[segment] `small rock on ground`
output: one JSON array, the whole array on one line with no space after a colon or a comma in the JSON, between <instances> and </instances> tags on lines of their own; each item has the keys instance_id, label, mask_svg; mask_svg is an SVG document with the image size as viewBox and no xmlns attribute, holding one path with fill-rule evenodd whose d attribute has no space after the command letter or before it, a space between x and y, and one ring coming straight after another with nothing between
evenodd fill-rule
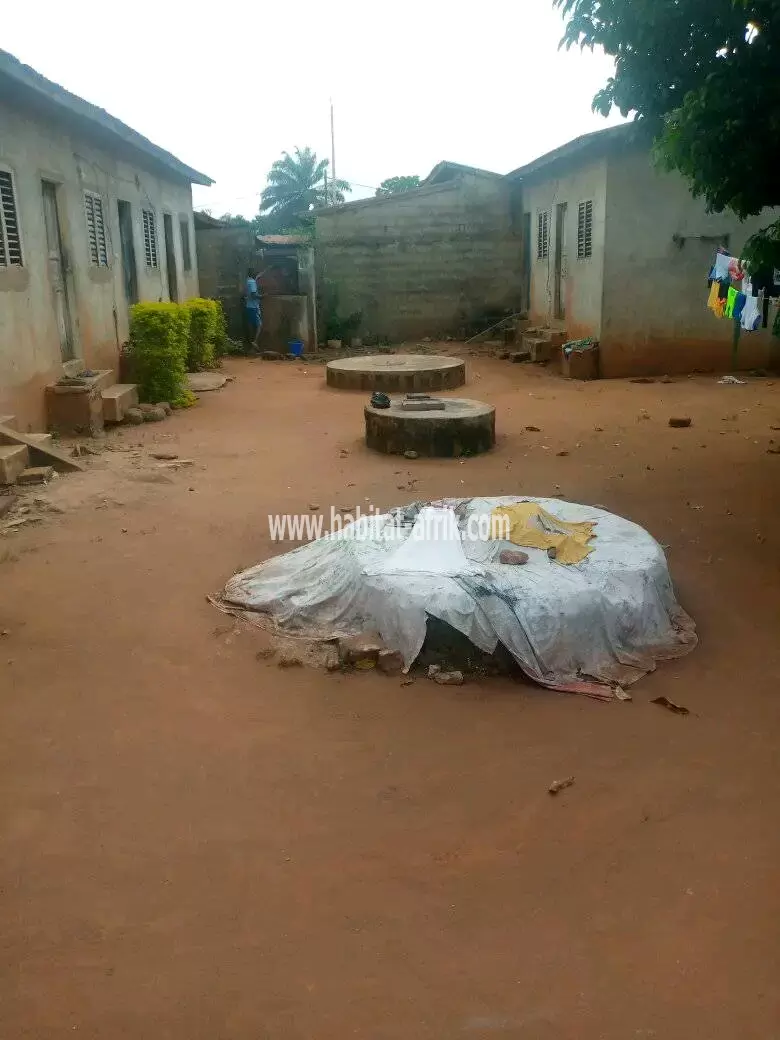
<instances>
[{"instance_id":1,"label":"small rock on ground","mask_svg":"<svg viewBox=\"0 0 780 1040\"><path fill-rule=\"evenodd\" d=\"M153 406L143 410L142 413L144 422L156 422L165 420L167 414L164 409L158 406Z\"/></svg>"},{"instance_id":2,"label":"small rock on ground","mask_svg":"<svg viewBox=\"0 0 780 1040\"><path fill-rule=\"evenodd\" d=\"M689 428L692 424L692 419L689 417L671 417L668 421L668 425L673 428Z\"/></svg>"},{"instance_id":3,"label":"small rock on ground","mask_svg":"<svg viewBox=\"0 0 780 1040\"><path fill-rule=\"evenodd\" d=\"M397 675L401 673L403 668L403 658L399 652L389 649L383 649L379 651L377 658L377 668L385 674L393 675Z\"/></svg>"},{"instance_id":4,"label":"small rock on ground","mask_svg":"<svg viewBox=\"0 0 780 1040\"><path fill-rule=\"evenodd\" d=\"M464 682L464 677L462 671L450 671L448 672L440 671L434 674L433 678L435 682L441 685L462 685Z\"/></svg>"},{"instance_id":5,"label":"small rock on ground","mask_svg":"<svg viewBox=\"0 0 780 1040\"><path fill-rule=\"evenodd\" d=\"M124 419L125 422L132 425L141 425L144 421L144 412L138 407L131 407L125 412Z\"/></svg>"},{"instance_id":6,"label":"small rock on ground","mask_svg":"<svg viewBox=\"0 0 780 1040\"><path fill-rule=\"evenodd\" d=\"M415 451L411 450L408 450L403 453L405 458L410 459L415 459L419 458L419 454Z\"/></svg>"}]
</instances>

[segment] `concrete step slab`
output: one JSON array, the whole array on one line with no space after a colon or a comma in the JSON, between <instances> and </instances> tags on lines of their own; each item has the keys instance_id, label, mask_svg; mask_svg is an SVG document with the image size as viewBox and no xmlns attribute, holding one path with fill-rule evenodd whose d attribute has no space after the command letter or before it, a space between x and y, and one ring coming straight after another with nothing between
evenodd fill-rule
<instances>
[{"instance_id":1,"label":"concrete step slab","mask_svg":"<svg viewBox=\"0 0 780 1040\"><path fill-rule=\"evenodd\" d=\"M0 415L0 425L5 426L12 429L18 429L18 421L16 415L5 415L7 416Z\"/></svg>"},{"instance_id":2,"label":"concrete step slab","mask_svg":"<svg viewBox=\"0 0 780 1040\"><path fill-rule=\"evenodd\" d=\"M0 485L8 485L15 484L18 478L29 466L29 454L26 445L10 444L0 444Z\"/></svg>"},{"instance_id":3,"label":"concrete step slab","mask_svg":"<svg viewBox=\"0 0 780 1040\"><path fill-rule=\"evenodd\" d=\"M103 406L103 417L105 421L117 423L123 420L128 409L138 406L138 392L136 384L123 384L117 383L102 390L101 394Z\"/></svg>"}]
</instances>

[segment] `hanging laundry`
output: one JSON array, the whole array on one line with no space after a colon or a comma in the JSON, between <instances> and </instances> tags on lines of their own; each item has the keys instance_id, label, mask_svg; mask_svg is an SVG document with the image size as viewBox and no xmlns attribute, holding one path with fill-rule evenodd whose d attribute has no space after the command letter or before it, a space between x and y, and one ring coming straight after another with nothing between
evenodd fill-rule
<instances>
[{"instance_id":1,"label":"hanging laundry","mask_svg":"<svg viewBox=\"0 0 780 1040\"><path fill-rule=\"evenodd\" d=\"M737 290L729 286L728 291L727 300L724 312L725 317L730 318L734 318L734 308L737 298Z\"/></svg>"},{"instance_id":2,"label":"hanging laundry","mask_svg":"<svg viewBox=\"0 0 780 1040\"><path fill-rule=\"evenodd\" d=\"M719 299L719 292L720 286L718 282L713 280L711 286L707 305L717 317L722 317L722 311L723 309Z\"/></svg>"},{"instance_id":3,"label":"hanging laundry","mask_svg":"<svg viewBox=\"0 0 780 1040\"><path fill-rule=\"evenodd\" d=\"M730 263L734 258L726 254L718 253L715 258L715 262L712 269L711 276L715 279L719 281L729 278L729 267Z\"/></svg>"},{"instance_id":4,"label":"hanging laundry","mask_svg":"<svg viewBox=\"0 0 780 1040\"><path fill-rule=\"evenodd\" d=\"M745 303L741 315L741 327L747 331L755 331L760 326L762 318L762 309L759 305L760 299L751 295L745 297Z\"/></svg>"},{"instance_id":5,"label":"hanging laundry","mask_svg":"<svg viewBox=\"0 0 780 1040\"><path fill-rule=\"evenodd\" d=\"M742 281L746 273L743 261L742 260L731 257L728 267L728 275L732 282L738 281Z\"/></svg>"},{"instance_id":6,"label":"hanging laundry","mask_svg":"<svg viewBox=\"0 0 780 1040\"><path fill-rule=\"evenodd\" d=\"M735 320L740 320L747 298L744 292L738 291L736 300L733 307L732 315Z\"/></svg>"}]
</instances>

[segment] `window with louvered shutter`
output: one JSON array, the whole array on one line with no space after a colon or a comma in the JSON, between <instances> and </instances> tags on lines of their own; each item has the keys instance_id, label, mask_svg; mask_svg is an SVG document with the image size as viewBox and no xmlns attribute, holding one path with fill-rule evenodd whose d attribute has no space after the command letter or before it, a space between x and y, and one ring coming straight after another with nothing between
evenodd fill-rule
<instances>
[{"instance_id":1,"label":"window with louvered shutter","mask_svg":"<svg viewBox=\"0 0 780 1040\"><path fill-rule=\"evenodd\" d=\"M580 259L592 257L592 233L593 211L593 202L589 200L579 203L578 212L577 255Z\"/></svg>"},{"instance_id":2,"label":"window with louvered shutter","mask_svg":"<svg viewBox=\"0 0 780 1040\"><path fill-rule=\"evenodd\" d=\"M154 268L158 268L157 238L156 219L153 211L144 209L142 212L143 222L143 229L145 260L147 267Z\"/></svg>"},{"instance_id":3,"label":"window with louvered shutter","mask_svg":"<svg viewBox=\"0 0 780 1040\"><path fill-rule=\"evenodd\" d=\"M537 260L544 260L549 258L549 215L547 211L542 211L538 213L537 237Z\"/></svg>"},{"instance_id":4,"label":"window with louvered shutter","mask_svg":"<svg viewBox=\"0 0 780 1040\"><path fill-rule=\"evenodd\" d=\"M108 258L107 241L102 198L98 195L90 192L84 192L86 222L88 238L88 246L91 264L97 266L108 266Z\"/></svg>"},{"instance_id":5,"label":"window with louvered shutter","mask_svg":"<svg viewBox=\"0 0 780 1040\"><path fill-rule=\"evenodd\" d=\"M11 173L5 170L0 170L0 267L13 266L22 266L23 262L19 224L14 182Z\"/></svg>"}]
</instances>

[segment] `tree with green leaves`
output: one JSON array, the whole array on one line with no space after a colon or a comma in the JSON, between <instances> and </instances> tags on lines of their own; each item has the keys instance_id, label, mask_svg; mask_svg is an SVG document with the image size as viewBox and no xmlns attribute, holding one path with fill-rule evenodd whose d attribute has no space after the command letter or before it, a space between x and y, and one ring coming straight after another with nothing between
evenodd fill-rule
<instances>
[{"instance_id":1,"label":"tree with green leaves","mask_svg":"<svg viewBox=\"0 0 780 1040\"><path fill-rule=\"evenodd\" d=\"M327 176L329 163L327 159L318 160L316 153L309 148L300 149L296 147L293 156L286 152L274 162L268 175L266 187L261 196L260 213L267 213L286 226L293 227L313 209L345 201L345 193L351 191L350 185L344 180L333 181Z\"/></svg>"},{"instance_id":2,"label":"tree with green leaves","mask_svg":"<svg viewBox=\"0 0 780 1040\"><path fill-rule=\"evenodd\" d=\"M420 178L417 174L391 177L383 180L380 185L376 190L376 196L379 197L406 192L420 186Z\"/></svg>"},{"instance_id":3,"label":"tree with green leaves","mask_svg":"<svg viewBox=\"0 0 780 1040\"><path fill-rule=\"evenodd\" d=\"M605 115L615 107L624 115L631 114L655 141L655 152L661 164L686 176L695 196L702 196L711 211L730 209L744 220L780 203L780 0L552 0L567 20L563 45L601 48L616 60L615 74L595 96L593 108ZM780 267L780 221L775 221L751 239L744 253L757 263Z\"/></svg>"}]
</instances>

